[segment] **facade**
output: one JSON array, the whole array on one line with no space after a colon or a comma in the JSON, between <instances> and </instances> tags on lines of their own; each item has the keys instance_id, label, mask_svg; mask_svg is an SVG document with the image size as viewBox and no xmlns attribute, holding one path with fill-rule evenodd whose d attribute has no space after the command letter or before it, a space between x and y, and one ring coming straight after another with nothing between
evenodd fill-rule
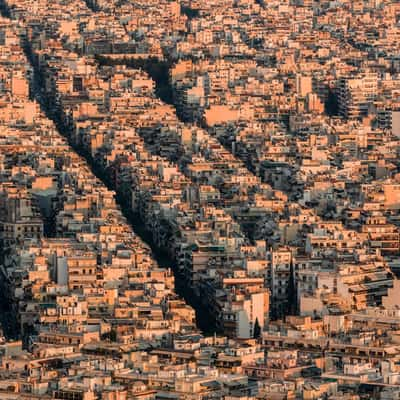
<instances>
[{"instance_id":1,"label":"facade","mask_svg":"<svg viewBox=\"0 0 400 400\"><path fill-rule=\"evenodd\" d=\"M400 240L399 109L399 4L392 1L268 1L224 0L160 1L8 0L1 2L0 37L0 299L0 399L80 399L93 400L170 399L195 400L227 399L396 399L400 394L398 282Z\"/></svg>"}]
</instances>

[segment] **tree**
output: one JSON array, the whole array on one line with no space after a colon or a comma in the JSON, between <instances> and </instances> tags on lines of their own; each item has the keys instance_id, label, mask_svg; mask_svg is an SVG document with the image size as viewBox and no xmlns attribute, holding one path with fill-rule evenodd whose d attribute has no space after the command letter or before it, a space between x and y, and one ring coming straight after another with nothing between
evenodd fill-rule
<instances>
[{"instance_id":1,"label":"tree","mask_svg":"<svg viewBox=\"0 0 400 400\"><path fill-rule=\"evenodd\" d=\"M117 339L117 334L116 330L112 329L110 332L110 340L111 342L115 342Z\"/></svg>"},{"instance_id":2,"label":"tree","mask_svg":"<svg viewBox=\"0 0 400 400\"><path fill-rule=\"evenodd\" d=\"M254 338L256 339L260 337L261 335L261 328L259 323L258 318L256 318L254 326L253 335Z\"/></svg>"},{"instance_id":3,"label":"tree","mask_svg":"<svg viewBox=\"0 0 400 400\"><path fill-rule=\"evenodd\" d=\"M339 115L339 108L338 99L334 92L329 87L328 96L325 103L325 107L326 111L329 116L335 116Z\"/></svg>"}]
</instances>

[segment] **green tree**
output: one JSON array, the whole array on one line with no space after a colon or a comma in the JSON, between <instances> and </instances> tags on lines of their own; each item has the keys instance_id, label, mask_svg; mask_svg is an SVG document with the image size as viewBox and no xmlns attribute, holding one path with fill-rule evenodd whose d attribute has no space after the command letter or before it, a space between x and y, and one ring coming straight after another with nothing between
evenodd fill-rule
<instances>
[{"instance_id":1,"label":"green tree","mask_svg":"<svg viewBox=\"0 0 400 400\"><path fill-rule=\"evenodd\" d=\"M253 335L254 338L256 339L260 337L261 335L261 328L259 323L258 318L256 318L254 326Z\"/></svg>"},{"instance_id":2,"label":"green tree","mask_svg":"<svg viewBox=\"0 0 400 400\"><path fill-rule=\"evenodd\" d=\"M117 334L116 330L112 329L110 332L110 340L111 342L115 342L117 339Z\"/></svg>"}]
</instances>

